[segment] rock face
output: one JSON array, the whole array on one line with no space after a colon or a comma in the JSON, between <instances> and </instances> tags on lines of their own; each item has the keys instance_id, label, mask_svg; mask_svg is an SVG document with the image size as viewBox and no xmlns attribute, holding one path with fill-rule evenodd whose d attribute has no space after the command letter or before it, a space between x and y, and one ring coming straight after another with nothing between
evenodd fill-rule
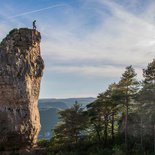
<instances>
[{"instance_id":1,"label":"rock face","mask_svg":"<svg viewBox=\"0 0 155 155\"><path fill-rule=\"evenodd\" d=\"M3 40L0 44L0 147L6 150L17 149L21 149L34 146L36 142L38 134L40 130L40 119L37 104L38 104L38 100L40 89L40 85L41 79L43 72L44 67L44 63L40 54L40 45L41 37L39 32L35 30L24 28L19 29L13 29Z\"/></svg>"}]
</instances>

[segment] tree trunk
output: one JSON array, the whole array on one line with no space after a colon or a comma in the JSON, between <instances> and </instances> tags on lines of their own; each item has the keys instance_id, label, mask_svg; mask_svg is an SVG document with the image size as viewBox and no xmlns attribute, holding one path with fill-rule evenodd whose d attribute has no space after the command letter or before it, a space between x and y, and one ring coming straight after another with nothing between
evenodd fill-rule
<instances>
[{"instance_id":1,"label":"tree trunk","mask_svg":"<svg viewBox=\"0 0 155 155\"><path fill-rule=\"evenodd\" d=\"M75 142L77 146L78 139L78 135L76 131L75 138Z\"/></svg>"},{"instance_id":2,"label":"tree trunk","mask_svg":"<svg viewBox=\"0 0 155 155\"><path fill-rule=\"evenodd\" d=\"M111 131L112 139L112 143L114 143L114 137L115 139L114 134L114 112L112 112L112 120Z\"/></svg>"},{"instance_id":3,"label":"tree trunk","mask_svg":"<svg viewBox=\"0 0 155 155\"><path fill-rule=\"evenodd\" d=\"M106 115L105 118L105 125L104 134L105 146L107 143L107 138L108 134L107 132L108 124L108 120Z\"/></svg>"},{"instance_id":4,"label":"tree trunk","mask_svg":"<svg viewBox=\"0 0 155 155\"><path fill-rule=\"evenodd\" d=\"M141 146L142 152L143 150L143 128L142 115L141 117L141 123L140 121L141 125L140 124L141 129L140 138Z\"/></svg>"},{"instance_id":5,"label":"tree trunk","mask_svg":"<svg viewBox=\"0 0 155 155\"><path fill-rule=\"evenodd\" d=\"M97 136L99 144L101 142L101 138L99 128L98 126L94 124Z\"/></svg>"},{"instance_id":6,"label":"tree trunk","mask_svg":"<svg viewBox=\"0 0 155 155\"><path fill-rule=\"evenodd\" d=\"M153 127L154 127L154 133L153 131L154 135L153 133L154 137L154 155L155 153L155 123Z\"/></svg>"},{"instance_id":7,"label":"tree trunk","mask_svg":"<svg viewBox=\"0 0 155 155\"><path fill-rule=\"evenodd\" d=\"M126 151L128 151L128 97L126 97L126 110L125 123L125 139Z\"/></svg>"}]
</instances>

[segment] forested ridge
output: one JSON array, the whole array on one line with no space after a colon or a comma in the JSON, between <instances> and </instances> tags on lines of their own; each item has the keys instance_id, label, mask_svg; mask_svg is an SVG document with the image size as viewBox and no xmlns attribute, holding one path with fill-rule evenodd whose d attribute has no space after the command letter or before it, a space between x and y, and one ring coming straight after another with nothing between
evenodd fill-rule
<instances>
[{"instance_id":1,"label":"forested ridge","mask_svg":"<svg viewBox=\"0 0 155 155\"><path fill-rule=\"evenodd\" d=\"M65 154L67 155L71 154L82 155L82 154L89 155L133 155L148 155L155 154L155 58L153 61L149 63L145 69L143 69L143 78L140 82L137 78L137 74L132 66L127 66L121 76L119 82L110 84L107 89L103 92L98 94L97 99L93 102L87 105L86 109L76 102L71 108L59 111L60 121L55 127L52 131L54 135L51 140L42 140L37 143L41 147L47 147L49 154L56 154L61 155Z\"/></svg>"}]
</instances>

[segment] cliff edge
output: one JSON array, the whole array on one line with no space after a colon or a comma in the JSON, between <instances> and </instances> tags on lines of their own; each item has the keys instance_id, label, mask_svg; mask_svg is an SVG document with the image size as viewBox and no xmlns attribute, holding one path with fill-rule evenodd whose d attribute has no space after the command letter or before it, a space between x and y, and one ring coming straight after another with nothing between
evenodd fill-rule
<instances>
[{"instance_id":1,"label":"cliff edge","mask_svg":"<svg viewBox=\"0 0 155 155\"><path fill-rule=\"evenodd\" d=\"M38 104L38 100L40 89L40 84L43 73L44 63L40 53L40 46L41 36L38 31L26 28L22 28L18 29L14 29L4 38L0 44L0 147L5 150L20 149L33 147L36 143L38 134L40 130L40 119L37 104Z\"/></svg>"}]
</instances>

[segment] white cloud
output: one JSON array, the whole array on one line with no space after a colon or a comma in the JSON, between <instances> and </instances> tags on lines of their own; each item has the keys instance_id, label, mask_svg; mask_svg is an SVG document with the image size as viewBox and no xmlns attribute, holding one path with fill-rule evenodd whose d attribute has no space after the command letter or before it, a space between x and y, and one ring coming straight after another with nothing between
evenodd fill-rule
<instances>
[{"instance_id":1,"label":"white cloud","mask_svg":"<svg viewBox=\"0 0 155 155\"><path fill-rule=\"evenodd\" d=\"M52 57L57 57L58 61L69 60L67 61L74 60L83 60L83 63L85 63L85 60L92 60L92 64L98 60L106 60L110 62L113 62L116 67L114 67L113 72L107 72L108 76L113 75L118 73L117 64L122 64L122 70L126 66L131 64L136 66L143 67L149 62L153 59L154 55L155 43L155 27L152 20L152 23L139 16L137 16L127 11L121 6L120 6L115 3L108 1L100 1L102 5L106 5L109 9L112 15L112 16L106 19L102 19L104 23L101 23L99 27L90 33L83 37L78 37L74 31L81 27L84 22L79 20L79 25L75 25L77 29L73 31L74 23L72 23L72 26L65 29L58 29L54 26L51 31L48 27L46 34L48 34L46 39L42 43L42 47L43 55L50 57L52 62ZM95 67L95 71L91 66L86 66L82 69L88 71L96 76L101 74L100 71L101 71L100 67ZM81 70L77 70L77 72L81 73ZM76 67L73 66L75 70ZM103 74L105 75L103 70Z\"/></svg>"},{"instance_id":2,"label":"white cloud","mask_svg":"<svg viewBox=\"0 0 155 155\"><path fill-rule=\"evenodd\" d=\"M82 6L82 9L75 13L70 6L66 7L64 11L65 15L69 18L66 18L66 25L61 25L53 24L48 19L45 23L43 22L47 20L40 20L38 24L43 37L41 46L42 54L45 58L48 57L48 61L53 61L53 59L57 59L58 63L62 63L67 64L72 61L79 61L85 67L78 67L75 65L70 63L70 67L66 67L64 71L71 72L77 71L80 74L86 75L90 74L93 76L101 76L110 77L119 76L124 68L129 65L134 65L139 67L140 69L147 65L154 57L155 41L155 24L153 15L155 3L153 3L146 8L142 14L136 15L131 12L127 11L124 7L117 4L112 1L100 0L96 1L92 0L91 2L95 2L100 3L95 6L96 11L100 16L100 21L94 29L89 27L89 23L87 26L87 11L92 9L94 12L93 7L88 7L88 3L91 1L86 1L85 5ZM5 24L1 24L0 27L3 37L6 32L12 26ZM52 64L53 70L61 72L64 70L64 66ZM13 26L15 23L19 26L23 25L21 21L17 18L10 21ZM105 14L104 9L100 8L104 5L111 14L105 18ZM24 17L27 21L31 22L31 16L26 16ZM51 70L51 66L46 65L47 70ZM98 61L102 62L101 65L95 65ZM92 63L90 64L85 64L86 60ZM104 61L106 61L106 67L105 65ZM149 19L145 18L149 16ZM91 23L95 25L97 23ZM89 28L89 34L87 32Z\"/></svg>"},{"instance_id":3,"label":"white cloud","mask_svg":"<svg viewBox=\"0 0 155 155\"><path fill-rule=\"evenodd\" d=\"M96 77L113 78L117 78L118 80L119 76L120 78L125 69L121 67L105 65L103 66L54 66L47 69L47 72L50 71L54 73L62 73L66 74L71 73L71 74L75 74L79 75L78 74L89 77L93 77L93 79L96 75ZM135 67L136 71L139 75L138 78L141 79L142 77L142 72L141 68Z\"/></svg>"},{"instance_id":4,"label":"white cloud","mask_svg":"<svg viewBox=\"0 0 155 155\"><path fill-rule=\"evenodd\" d=\"M24 12L13 16L7 17L10 19L18 17L25 16L31 14L40 12L51 9L59 7L63 7L66 5L54 5L47 7L43 8L30 11Z\"/></svg>"},{"instance_id":5,"label":"white cloud","mask_svg":"<svg viewBox=\"0 0 155 155\"><path fill-rule=\"evenodd\" d=\"M111 77L118 77L119 74L120 76L123 70L124 69L112 66L95 66L97 67L93 66L55 66L53 67L52 67L48 69L47 70L47 71L58 72L64 73L67 74L69 73L78 74L80 73L81 75L88 76L96 76L94 75L98 76Z\"/></svg>"}]
</instances>

